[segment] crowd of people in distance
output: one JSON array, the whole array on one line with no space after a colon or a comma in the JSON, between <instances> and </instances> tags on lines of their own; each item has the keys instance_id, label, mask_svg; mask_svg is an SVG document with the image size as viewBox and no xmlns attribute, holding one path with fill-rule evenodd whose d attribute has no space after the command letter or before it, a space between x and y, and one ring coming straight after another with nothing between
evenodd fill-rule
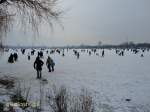
<instances>
[{"instance_id":1,"label":"crowd of people in distance","mask_svg":"<svg viewBox=\"0 0 150 112\"><path fill-rule=\"evenodd\" d=\"M40 79L42 78L42 68L44 64L44 63L42 59L44 56L43 51L46 49L41 49L41 50L37 52L37 56L33 64L33 66L37 73L37 78ZM80 53L86 53L90 56L93 54L97 56L99 56L103 58L105 57L105 50L103 49L99 50L101 51L100 53L98 48L97 50L96 48L94 49L81 49L81 52L79 52L79 48L78 50L76 49L71 49L72 50L74 54L77 58L78 60L80 57ZM129 49L125 48L126 49L117 48L119 49L115 48L117 49L113 49L117 55L120 56L124 56L126 51L129 51L133 53L134 54L138 54L140 51L140 56L143 57L144 57L144 53L147 49L148 52L150 50L147 48L140 48L136 49L138 48ZM48 71L49 72L54 72L55 63L53 59L49 56L48 56L45 64L46 64ZM52 49L49 51L50 50L46 50L46 54L51 54L49 55L56 53L57 53L63 57L65 56L65 50L68 52L70 49ZM15 48L15 53L11 53L9 57L8 58L8 63L13 63L17 61L18 59L18 53L17 55L18 50L16 49ZM31 56L35 55L35 51L36 51L35 49L31 49L31 52L27 54L27 59L30 60L31 58ZM23 55L25 55L26 49L21 49L22 56ZM8 52L9 50L10 49L5 49L5 52ZM112 50L112 49L108 49L111 50Z\"/></svg>"}]
</instances>

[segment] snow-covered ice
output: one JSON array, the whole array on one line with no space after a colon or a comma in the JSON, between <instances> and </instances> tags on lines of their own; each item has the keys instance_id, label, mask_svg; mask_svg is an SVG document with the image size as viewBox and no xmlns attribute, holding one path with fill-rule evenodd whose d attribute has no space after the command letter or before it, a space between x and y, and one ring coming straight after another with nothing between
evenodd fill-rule
<instances>
[{"instance_id":1,"label":"snow-covered ice","mask_svg":"<svg viewBox=\"0 0 150 112\"><path fill-rule=\"evenodd\" d=\"M105 50L105 57L103 58L92 53L91 57L85 52L80 52L80 48L78 50L80 53L80 57L78 60L71 49L67 52L65 49L65 56L63 57L57 54L46 54L46 51L44 51L44 64L42 72L43 78L48 80L48 84L44 87L50 87L54 84L57 86L65 85L69 91L70 91L74 94L78 94L82 88L86 88L93 96L94 99L99 107L102 107L104 112L145 112L150 112L150 52L145 51L144 57L140 57L142 50L137 55L130 51L125 51L125 56L118 56L115 52L115 50ZM36 55L32 56L29 62L27 58L28 52L30 53L31 49L27 49L25 55L20 54L22 53L18 49L19 58L17 62L13 64L9 64L7 61L9 56L11 52L16 52L12 50L8 51L10 52L5 52L1 55L0 60L0 75L5 74L13 76L18 78L23 83L27 86L31 86L31 99L38 97L39 89L39 80L36 79L36 72L33 68L33 64L36 57ZM48 55L49 55L54 59L55 63L55 72L49 73L47 68L45 64ZM102 50L96 51L101 54ZM131 101L126 101L126 99L131 99Z\"/></svg>"}]
</instances>

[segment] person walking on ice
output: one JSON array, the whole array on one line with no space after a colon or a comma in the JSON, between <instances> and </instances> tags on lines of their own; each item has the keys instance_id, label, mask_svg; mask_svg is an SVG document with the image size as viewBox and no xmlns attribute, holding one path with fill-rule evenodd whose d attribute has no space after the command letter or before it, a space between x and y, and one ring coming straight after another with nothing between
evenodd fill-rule
<instances>
[{"instance_id":1,"label":"person walking on ice","mask_svg":"<svg viewBox=\"0 0 150 112\"><path fill-rule=\"evenodd\" d=\"M37 57L34 63L34 69L36 69L37 73L37 79L41 79L42 75L42 67L44 63L40 58L41 57Z\"/></svg>"},{"instance_id":2,"label":"person walking on ice","mask_svg":"<svg viewBox=\"0 0 150 112\"><path fill-rule=\"evenodd\" d=\"M55 64L53 60L49 55L46 62L46 65L49 70L50 73L52 71L53 73Z\"/></svg>"},{"instance_id":3,"label":"person walking on ice","mask_svg":"<svg viewBox=\"0 0 150 112\"><path fill-rule=\"evenodd\" d=\"M102 56L100 57L104 57L104 49L102 52Z\"/></svg>"}]
</instances>

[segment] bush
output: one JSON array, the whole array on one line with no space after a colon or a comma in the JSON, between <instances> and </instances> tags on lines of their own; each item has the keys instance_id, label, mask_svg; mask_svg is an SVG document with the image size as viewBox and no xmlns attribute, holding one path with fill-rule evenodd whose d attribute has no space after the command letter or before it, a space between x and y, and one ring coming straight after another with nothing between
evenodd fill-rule
<instances>
[{"instance_id":1,"label":"bush","mask_svg":"<svg viewBox=\"0 0 150 112\"><path fill-rule=\"evenodd\" d=\"M69 111L70 112L94 112L94 104L92 98L88 92L84 90L83 90L81 94L78 96L72 97L71 103L71 107Z\"/></svg>"},{"instance_id":2,"label":"bush","mask_svg":"<svg viewBox=\"0 0 150 112\"><path fill-rule=\"evenodd\" d=\"M0 102L0 112L3 112L4 110L4 104Z\"/></svg>"},{"instance_id":3,"label":"bush","mask_svg":"<svg viewBox=\"0 0 150 112\"><path fill-rule=\"evenodd\" d=\"M22 94L23 94L23 90L25 90L20 88L22 87L18 86L16 90L15 90L13 95L11 96L11 100L13 103L17 103L20 108L25 109L28 107L29 107L27 100L27 98L24 98Z\"/></svg>"},{"instance_id":4,"label":"bush","mask_svg":"<svg viewBox=\"0 0 150 112\"><path fill-rule=\"evenodd\" d=\"M79 95L81 96L78 96L74 97L70 95L70 96L68 95L65 87L62 87L57 90L56 89L47 96L50 107L52 110L52 112L94 112L94 107L92 97L87 93L89 92L84 91Z\"/></svg>"},{"instance_id":5,"label":"bush","mask_svg":"<svg viewBox=\"0 0 150 112\"><path fill-rule=\"evenodd\" d=\"M11 99L13 103L17 103L18 104L20 108L25 109L28 107L29 107L28 104L27 100L25 100L23 96L20 96L16 94L12 96Z\"/></svg>"},{"instance_id":6,"label":"bush","mask_svg":"<svg viewBox=\"0 0 150 112\"><path fill-rule=\"evenodd\" d=\"M68 96L66 90L66 88L62 87L60 89L56 90L56 88L52 90L54 91L47 96L48 100L48 102L50 106L51 107L53 112L67 112L68 103L67 105L68 101Z\"/></svg>"}]
</instances>

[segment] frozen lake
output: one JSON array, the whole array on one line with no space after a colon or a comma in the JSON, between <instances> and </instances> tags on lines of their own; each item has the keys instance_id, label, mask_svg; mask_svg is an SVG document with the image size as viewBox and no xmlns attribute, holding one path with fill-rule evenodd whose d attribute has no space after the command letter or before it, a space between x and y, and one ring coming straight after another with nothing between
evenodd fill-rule
<instances>
[{"instance_id":1,"label":"frozen lake","mask_svg":"<svg viewBox=\"0 0 150 112\"><path fill-rule=\"evenodd\" d=\"M114 50L105 50L105 54L104 58L93 53L89 56L88 52L81 52L81 50L76 50L80 52L80 58L78 59L74 54L72 50L65 50L65 56L63 57L57 53L53 54L48 54L44 50L44 59L43 57L44 64L42 72L42 77L48 80L47 86L51 86L54 84L59 86L63 85L67 87L71 92L76 94L83 88L87 89L92 94L94 99L101 104L105 104L109 105L109 107L105 106L107 108L104 112L114 111L115 112L150 112L150 52L146 51L144 53L144 57L140 57L142 51L136 54L130 51L125 51L125 56L118 56ZM11 52L14 53L15 51L11 50L8 52L4 52L0 58L0 70L1 74L6 74L17 77L21 82L31 86L32 90L30 94L36 96L36 92L40 82L36 78L36 72L33 68L33 64L36 57L36 55L32 56L30 61L28 61L27 56L31 50L26 50L25 55L21 54L20 50L17 51L19 56L18 61L13 64L9 64L7 61L9 56ZM47 68L45 64L48 55L50 55L55 62L55 72L49 73ZM98 50L97 53L101 54L102 50ZM129 102L124 99L132 99ZM34 53L37 54L37 51Z\"/></svg>"}]
</instances>

